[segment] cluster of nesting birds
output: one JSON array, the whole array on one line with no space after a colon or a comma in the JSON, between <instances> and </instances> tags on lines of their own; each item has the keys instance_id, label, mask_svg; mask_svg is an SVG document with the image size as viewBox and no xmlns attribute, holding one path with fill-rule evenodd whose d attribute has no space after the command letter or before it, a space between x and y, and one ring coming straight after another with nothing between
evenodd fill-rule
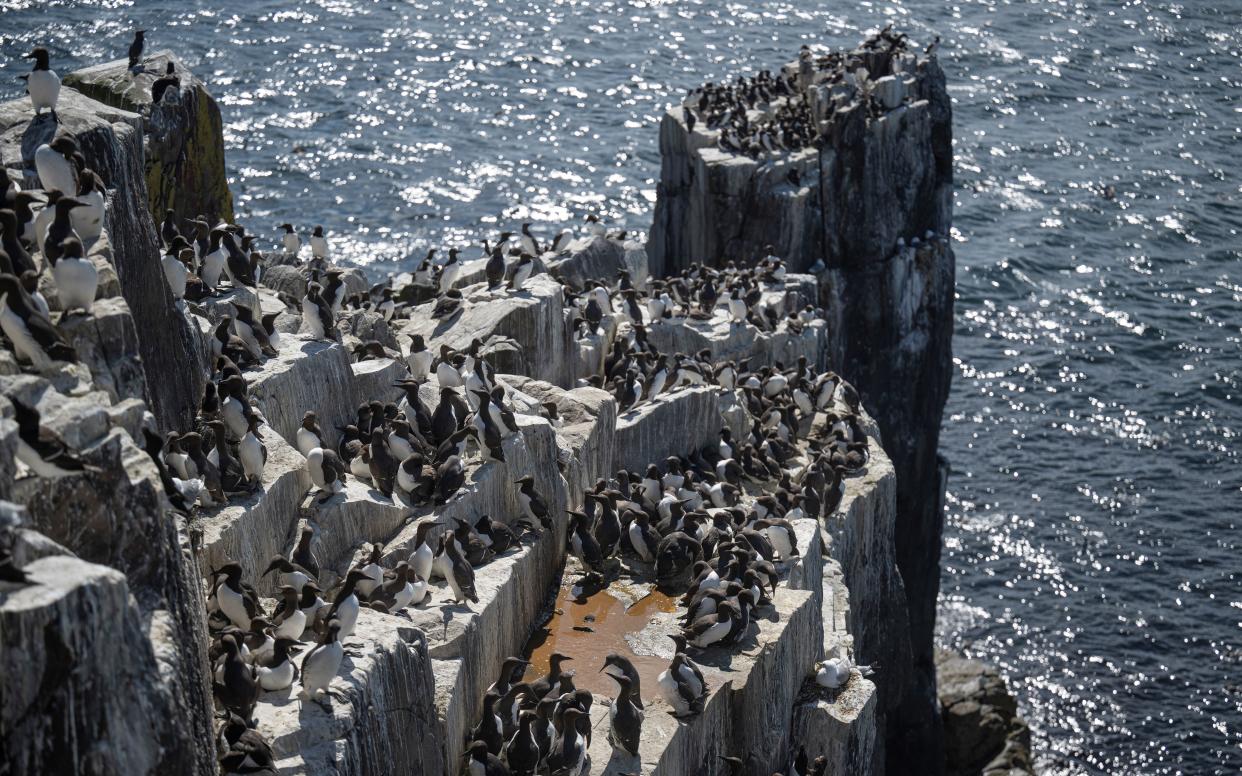
<instances>
[{"instance_id":1,"label":"cluster of nesting birds","mask_svg":"<svg viewBox=\"0 0 1242 776\"><path fill-rule=\"evenodd\" d=\"M67 314L90 314L98 287L98 270L87 252L102 232L106 191L102 178L88 166L75 139L62 134L36 148L33 161L42 189L21 190L6 175L0 209L0 329L18 361L41 371L57 361L76 362L77 354L53 320L49 304L39 286L42 275L51 275L63 323ZM61 80L50 67L49 51L39 46L25 57L35 60L31 72L23 76L37 119L46 109L57 123L56 109L60 92ZM156 101L180 90L180 83L170 62L167 74L154 83ZM129 51L131 73L140 71L143 38L140 31Z\"/></svg>"},{"instance_id":2,"label":"cluster of nesting birds","mask_svg":"<svg viewBox=\"0 0 1242 776\"><path fill-rule=\"evenodd\" d=\"M710 82L690 91L682 101L683 121L691 132L698 126L718 133L716 141L718 149L756 159L803 148L813 143L818 135L805 92L799 89L795 80L782 73L773 74L764 69L752 77L739 76L735 81L718 84Z\"/></svg>"},{"instance_id":3,"label":"cluster of nesting birds","mask_svg":"<svg viewBox=\"0 0 1242 776\"><path fill-rule=\"evenodd\" d=\"M536 535L551 524L546 504L536 490L531 476L516 481L524 514L512 527L483 515L472 525L458 518L453 529L431 536L438 525L434 518L425 519L417 525L413 552L387 569L383 564L383 547L376 543L362 560L353 566L326 599L321 585L324 574L313 551L314 529L306 525L290 555L274 555L262 575L275 574L279 599L270 613L251 585L243 581L241 564L227 561L212 571L207 605L212 636L211 658L215 673L215 695L223 708L247 724L262 693L289 689L298 680L302 700L315 700L325 693L347 653L344 642L353 634L362 606L391 615L429 602L434 579L444 578L456 603L479 601L474 588L474 568L519 545L524 531ZM316 643L298 664L293 660L308 637Z\"/></svg>"},{"instance_id":4,"label":"cluster of nesting birds","mask_svg":"<svg viewBox=\"0 0 1242 776\"><path fill-rule=\"evenodd\" d=\"M675 643L674 658L657 680L659 694L677 717L701 713L710 688L689 652L734 646L748 634L752 610L769 605L783 568L799 556L793 519L831 517L842 501L846 477L864 468L869 458L868 440L858 421L858 396L853 387L832 372L816 373L802 359L795 368L767 367L756 373L743 371L721 387L743 392L752 423L748 432L737 437L726 427L715 444L635 474L621 469L613 478L599 481L584 497L583 510L570 510L568 549L588 571L572 584L575 597L588 596L608 586L608 565L622 552L651 567L659 586L685 588L680 600L682 631L669 636ZM488 775L583 774L591 735L591 692L574 688L573 673L563 668L572 657L553 652L548 674L532 682L522 682L528 662L516 656L505 659L499 679L485 694L481 719L469 735L464 772ZM626 657L611 653L601 669L617 681L618 693L610 704L609 742L613 747L637 756L645 714L638 671ZM848 679L851 664L845 655L836 655L815 666L815 682L836 690ZM808 765L804 748L792 763L790 774L823 774L827 762L821 758ZM745 773L742 759L726 758L736 773ZM848 408L844 416L834 411L837 398Z\"/></svg>"},{"instance_id":5,"label":"cluster of nesting birds","mask_svg":"<svg viewBox=\"0 0 1242 776\"><path fill-rule=\"evenodd\" d=\"M43 189L21 191L8 179L0 209L0 328L18 361L41 371L56 361L75 362L78 356L58 326L72 314L91 314L98 285L98 270L86 252L102 232L105 190L99 176L87 166L76 141L63 135L36 149L34 162ZM39 282L45 274L50 276L60 311L56 324Z\"/></svg>"},{"instance_id":6,"label":"cluster of nesting birds","mask_svg":"<svg viewBox=\"0 0 1242 776\"><path fill-rule=\"evenodd\" d=\"M533 776L538 773L579 774L585 770L592 733L590 710L594 701L592 692L574 687L573 672L564 668L573 657L555 652L549 658L549 673L530 682L522 681L530 661L512 655L503 661L500 677L486 691L479 723L469 732L462 772L490 776ZM599 670L617 682L617 696L610 701L608 740L613 747L637 756L646 711L641 695L640 676L633 663L616 653L608 655ZM677 698L683 705L700 710L708 689L700 668L686 655L687 644L682 636L673 634L677 652L669 668L658 677L662 691Z\"/></svg>"},{"instance_id":7,"label":"cluster of nesting birds","mask_svg":"<svg viewBox=\"0 0 1242 776\"><path fill-rule=\"evenodd\" d=\"M893 33L889 25L864 42L858 51L845 54L836 51L817 57L807 45L800 49L796 73L761 71L753 77L738 76L735 81L720 83L710 82L691 90L682 101L682 120L690 132L698 128L716 132L716 148L758 160L816 145L820 142L821 132L809 102L807 89L815 73L828 73L827 85L843 81L862 89L869 115L881 115L879 103L866 94L867 71L862 65L865 57L872 54L888 56L905 51L908 44L906 35ZM939 37L925 50L929 56L936 51Z\"/></svg>"},{"instance_id":8,"label":"cluster of nesting birds","mask_svg":"<svg viewBox=\"0 0 1242 776\"><path fill-rule=\"evenodd\" d=\"M732 326L750 325L765 333L785 330L797 336L805 325L821 315L809 305L784 313L784 299L774 304L764 300L764 287L783 290L786 271L782 260L770 256L752 268L742 268L730 263L720 270L693 264L679 275L660 280L651 279L647 290L636 289L627 271L620 271L615 281L589 281L581 295L566 286L565 295L573 313L573 324L581 347L589 353L602 346L601 372L586 379L586 383L612 392L621 412L679 387L718 383L728 391L736 387L739 365L731 361L716 364L707 350L695 354L663 353L647 338L650 327L681 324L687 320L710 320L716 315L726 315ZM615 328L601 326L607 315L618 323Z\"/></svg>"}]
</instances>

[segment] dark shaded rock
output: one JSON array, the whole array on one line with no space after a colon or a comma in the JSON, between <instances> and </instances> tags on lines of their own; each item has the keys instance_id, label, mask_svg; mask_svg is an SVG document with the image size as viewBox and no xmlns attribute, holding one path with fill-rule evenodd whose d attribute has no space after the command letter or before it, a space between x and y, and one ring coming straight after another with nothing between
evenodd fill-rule
<instances>
[{"instance_id":1,"label":"dark shaded rock","mask_svg":"<svg viewBox=\"0 0 1242 776\"><path fill-rule=\"evenodd\" d=\"M938 650L936 656L939 694L944 730L946 769L949 776L1014 776L1034 773L1030 753L1030 733L1027 724L1018 714L1017 705L996 668L981 661L969 659L947 650Z\"/></svg>"},{"instance_id":2,"label":"dark shaded rock","mask_svg":"<svg viewBox=\"0 0 1242 776\"><path fill-rule=\"evenodd\" d=\"M36 559L24 568L31 585L0 584L0 668L6 679L0 686L0 742L4 746L6 771L17 774L154 774L184 771L164 746L170 742L167 734L180 715L152 669L155 663L137 608L131 603L125 577L120 572L64 555Z\"/></svg>"},{"instance_id":3,"label":"dark shaded rock","mask_svg":"<svg viewBox=\"0 0 1242 776\"><path fill-rule=\"evenodd\" d=\"M65 76L64 83L100 102L145 116L146 149L145 170L150 211L157 223L163 219L166 209L171 208L184 220L202 214L213 224L221 220L231 221L233 216L232 200L225 171L221 112L201 80L195 77L173 53L165 50L144 58L145 71L134 76L128 69L128 60L117 60L73 72ZM174 64L181 81L180 92L168 90L158 105L152 105L152 85L156 79L162 77L169 62Z\"/></svg>"}]
</instances>

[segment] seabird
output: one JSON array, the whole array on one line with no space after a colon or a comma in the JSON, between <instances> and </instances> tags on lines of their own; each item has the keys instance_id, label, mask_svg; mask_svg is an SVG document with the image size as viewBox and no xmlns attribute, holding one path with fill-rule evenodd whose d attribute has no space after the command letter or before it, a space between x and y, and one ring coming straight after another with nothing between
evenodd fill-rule
<instances>
[{"instance_id":1,"label":"seabird","mask_svg":"<svg viewBox=\"0 0 1242 776\"><path fill-rule=\"evenodd\" d=\"M316 225L310 238L310 244L313 258L325 261L329 258L330 252L330 248L328 240L324 233L322 225ZM289 244L288 237L286 234L285 243L286 251L296 255L300 244L292 251L289 251ZM296 233L293 238L297 239Z\"/></svg>"},{"instance_id":2,"label":"seabird","mask_svg":"<svg viewBox=\"0 0 1242 776\"><path fill-rule=\"evenodd\" d=\"M131 72L138 70L142 57L144 46L144 40L145 30L136 30L134 34L134 38L128 50L128 67Z\"/></svg>"},{"instance_id":3,"label":"seabird","mask_svg":"<svg viewBox=\"0 0 1242 776\"><path fill-rule=\"evenodd\" d=\"M55 110L58 100L61 82L56 73L50 69L48 50L43 47L36 47L28 54L24 58L36 60L33 68L27 78L27 89L33 107L37 116L41 114L43 109L49 109L55 121L59 122ZM68 188L68 193L76 190L73 188Z\"/></svg>"},{"instance_id":4,"label":"seabird","mask_svg":"<svg viewBox=\"0 0 1242 776\"><path fill-rule=\"evenodd\" d=\"M175 62L170 61L166 64L165 73L152 83L151 91L152 105L159 105L168 94L180 95L180 80L176 72Z\"/></svg>"},{"instance_id":5,"label":"seabird","mask_svg":"<svg viewBox=\"0 0 1242 776\"><path fill-rule=\"evenodd\" d=\"M286 256L296 258L300 250L301 244L300 238L290 223L280 224L280 228L284 230L282 238L282 243Z\"/></svg>"},{"instance_id":6,"label":"seabird","mask_svg":"<svg viewBox=\"0 0 1242 776\"><path fill-rule=\"evenodd\" d=\"M33 301L17 277L6 273L0 273L0 328L14 346L14 351L19 359L31 362L35 368L41 370L49 366L52 360L77 362L77 353L51 321L37 309Z\"/></svg>"},{"instance_id":7,"label":"seabird","mask_svg":"<svg viewBox=\"0 0 1242 776\"><path fill-rule=\"evenodd\" d=\"M311 700L326 692L329 685L339 669L344 655L344 650L339 638L341 623L332 619L327 625L324 635L318 645L308 652L302 662L301 671L302 690L299 696L302 700Z\"/></svg>"}]
</instances>

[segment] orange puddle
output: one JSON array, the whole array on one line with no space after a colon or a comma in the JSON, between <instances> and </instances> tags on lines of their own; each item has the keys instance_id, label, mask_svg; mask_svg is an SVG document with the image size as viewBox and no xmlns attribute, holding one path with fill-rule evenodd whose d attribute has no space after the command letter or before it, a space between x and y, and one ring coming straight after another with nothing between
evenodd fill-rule
<instances>
[{"instance_id":1,"label":"orange puddle","mask_svg":"<svg viewBox=\"0 0 1242 776\"><path fill-rule=\"evenodd\" d=\"M675 612L678 606L675 599L655 589L627 609L625 603L612 595L608 589L597 592L583 603L578 603L570 596L570 587L562 587L558 594L552 618L536 631L524 648L523 655L532 662L524 676L525 681L532 681L547 674L549 667L548 658L555 651L573 658L563 668L574 671L574 686L605 697L615 697L618 685L600 670L607 655L614 652L630 660L639 673L643 700L655 698L658 675L666 669L671 658L634 654L625 636L643 630L656 612ZM591 628L590 632L574 628Z\"/></svg>"}]
</instances>

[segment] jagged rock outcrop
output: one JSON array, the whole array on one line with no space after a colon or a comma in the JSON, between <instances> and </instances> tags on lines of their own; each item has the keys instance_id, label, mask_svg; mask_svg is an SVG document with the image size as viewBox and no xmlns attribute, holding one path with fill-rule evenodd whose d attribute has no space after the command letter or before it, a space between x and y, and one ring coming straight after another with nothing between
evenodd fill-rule
<instances>
[{"instance_id":1,"label":"jagged rock outcrop","mask_svg":"<svg viewBox=\"0 0 1242 776\"><path fill-rule=\"evenodd\" d=\"M269 456L254 489L217 508L195 510L189 526L167 507L153 462L138 446L148 399L165 429L188 427L206 371L205 334L242 305L258 312L282 308L276 290L300 298L307 281L298 267L271 267L259 289L238 289L184 308L140 282L134 271L147 259L146 279L164 289L146 197L139 116L92 103L66 87L63 103L98 158L115 185L108 223L121 298L102 294L98 319L76 324L86 365L57 375L0 377L0 391L39 406L45 426L58 432L100 471L58 483L30 476L14 481L12 412L0 398L0 496L25 503L35 538L21 545L39 586L0 591L0 665L47 677L47 621L69 626L65 642L87 649L101 639L100 616L114 617L126 642L102 645L65 680L65 693L93 692L125 643L134 643L142 671L115 692L137 696L131 717L95 698L84 709L106 729L83 730L79 740L110 743L115 762L97 757L78 772L207 773L215 770L203 581L227 558L238 562L260 596L273 596L275 579L259 576L271 554L288 552L303 526L312 526L325 589L378 543L385 567L409 558L421 526L433 521L435 534L484 514L508 523L522 514L512 480L529 472L551 509L552 527L476 568L477 603L445 605L446 583L432 582L433 603L396 616L364 608L327 702L301 703L292 691L264 694L256 711L257 729L273 746L281 774L452 773L504 656L518 653L539 621L566 557L565 514L599 478L709 446L723 425L742 435L752 422L743 394L708 385L675 390L619 414L612 394L578 384L598 371L611 337L629 325L608 314L596 334L576 333L559 279L572 289L622 269L643 275L647 254L640 244L603 237L584 238L539 262L557 275L538 274L516 295L460 281L466 309L443 320L430 319L427 305L387 326L375 312L348 311L339 322L343 343L314 342L299 334L300 314L282 315L280 352L242 370L252 402L263 414ZM619 755L607 745L605 704L594 705L593 772L661 774L721 773L720 754L744 755L755 773L786 769L795 740L830 760L832 774L884 772L883 718L904 700L913 674L906 599L896 553L903 521L896 484L903 470L880 449L878 431L863 414L871 455L864 469L847 480L840 510L825 523L795 519L798 557L781 559L781 583L737 650L702 656L712 693L702 714L682 721L662 712L648 714L639 760ZM343 492L327 498L311 488L303 457L293 446L302 412L316 410L330 445L362 401L396 402L403 358L353 361L351 346L375 338L397 357L412 333L464 350L477 338L517 414L517 432L503 442L504 462L467 459L465 486L444 504L416 506L353 478ZM785 313L817 299L835 318L757 329L750 323L732 324L723 308L704 320L673 318L650 327L650 339L664 352L710 350L716 359L750 359L752 368L798 360L844 372L863 324L844 315L851 293L877 293L896 318L902 347L921 345L934 300L911 303L912 288L939 289L945 256L899 252L878 291L843 255L817 278L794 276L765 290L764 304ZM816 660L834 652L880 665L874 682L855 671L841 691L827 694L805 687ZM41 708L26 722L9 718L7 695L0 741L32 728L57 747L69 706ZM817 231L799 226L813 191L790 205L781 193L755 213L782 235ZM138 99L142 78L127 82L114 64L85 72L119 99ZM709 170L727 191L744 175L758 175L763 191L788 170L748 170L727 163ZM176 129L202 125L203 114L169 114L147 142L177 145ZM660 611L636 637L664 651L676 616ZM125 366L157 347L176 357L159 363L158 377ZM20 752L36 768L61 768L42 743ZM346 277L350 294L367 291L361 272ZM420 388L425 404L437 403L435 377ZM116 729L123 721L141 725L144 739ZM43 566L67 569L64 579L47 580ZM0 358L0 375L20 371L13 360ZM896 377L910 377L917 365L901 362ZM559 418L542 417L544 402L556 405ZM182 367L194 385L168 379Z\"/></svg>"},{"instance_id":2,"label":"jagged rock outcrop","mask_svg":"<svg viewBox=\"0 0 1242 776\"><path fill-rule=\"evenodd\" d=\"M98 103L64 86L58 106L59 124L46 115L35 120L27 100L0 104L0 155L7 175L29 188L39 184L31 162L36 148L59 133L71 135L108 189L103 233L86 248L101 275L92 314L55 315L62 331L78 352L80 363L58 365L40 375L22 374L6 351L2 392L40 410L42 426L57 433L95 469L65 480L51 480L0 466L0 496L23 504L27 529L80 560L62 567L78 574L52 585L67 603L55 623L61 634L48 645L70 645L50 658L42 648L14 649L6 654L13 671L48 676L57 689L23 727L6 724L0 734L7 745L33 732L26 755L33 767L84 773L208 773L215 769L211 701L206 662L206 620L199 577L191 556L185 521L170 509L151 458L135 442L144 427L173 427L192 418L204 380L199 335L174 305L159 265L154 225L147 207L143 169L142 120L138 115ZM11 611L13 635L29 634L52 609L21 605ZM3 592L6 604L23 598L24 589ZM0 413L11 418L14 408L0 399ZM7 419L0 431L13 442ZM49 295L49 307L59 308L55 294ZM46 671L36 663L45 658L52 666ZM51 751L59 760L39 759Z\"/></svg>"},{"instance_id":3,"label":"jagged rock outcrop","mask_svg":"<svg viewBox=\"0 0 1242 776\"><path fill-rule=\"evenodd\" d=\"M74 650L57 654L49 671L64 671L57 684L68 697L83 697L109 686L115 698L92 708L97 717L86 742L111 742L118 750L119 763L132 766L133 773L158 773L173 769L206 774L214 761L209 690L206 673L206 625L197 573L191 562L184 522L168 509L151 458L132 441L143 421L143 405L135 400L113 404L102 390L68 398L36 376L0 378L0 394L16 397L41 411L43 426L61 435L96 471L63 482L34 477L0 479L0 498L16 501L26 507L26 524L87 563L108 566L116 571L84 570L85 580L66 579L58 582L65 595L80 583L83 596L66 605L79 614L58 615L59 640ZM72 752L74 737L80 734L77 704L53 702L42 712L37 748ZM34 625L17 625L17 620L46 617L38 608L20 607L13 615L13 634L33 633ZM23 649L15 643L7 661L16 673L45 671L33 662L19 666ZM154 747L132 750L130 725L136 723L141 708L142 738L154 741ZM105 760L98 771L88 760L68 772L115 772ZM77 663L95 643L100 664ZM19 727L5 726L0 735L6 742L21 736ZM109 664L125 678L102 677L97 670ZM97 618L87 612L102 595L122 603L99 603ZM8 400L0 398L0 414L12 414ZM117 649L119 632L125 632L125 649ZM114 588L119 579L119 592L106 593L99 586ZM27 659L38 660L42 652L34 650Z\"/></svg>"},{"instance_id":4,"label":"jagged rock outcrop","mask_svg":"<svg viewBox=\"0 0 1242 776\"><path fill-rule=\"evenodd\" d=\"M897 556L907 595L912 662L904 692L885 691L880 718L891 717L891 772L917 772L940 759L932 643L939 573L945 464L937 455L940 422L952 372L954 254L948 242L952 211L951 105L937 58L922 58L882 37L842 56L811 60L785 68L805 92L820 134L816 144L768 159L754 159L717 147L718 132L701 125L688 132L680 105L664 117L660 132L662 167L649 251L653 274L672 274L695 262L718 266L727 260L751 261L772 252L786 259L795 272L820 266L820 304L827 314L828 362L859 389L863 402L877 420L901 484L897 497Z\"/></svg>"},{"instance_id":5,"label":"jagged rock outcrop","mask_svg":"<svg viewBox=\"0 0 1242 776\"><path fill-rule=\"evenodd\" d=\"M15 774L58 773L69 774L166 773L178 768L178 742L166 733L177 710L151 670L155 662L139 611L130 598L125 576L118 571L65 555L56 554L31 561L23 567L29 583L21 586L0 581L0 667L6 679L0 686L0 731L3 735L6 771Z\"/></svg>"},{"instance_id":6,"label":"jagged rock outcrop","mask_svg":"<svg viewBox=\"0 0 1242 776\"><path fill-rule=\"evenodd\" d=\"M172 52L163 50L144 58L141 72L135 74L128 69L128 61L123 59L97 65L67 74L63 82L99 102L144 116L145 149L145 174L150 210L157 224L162 220L167 209L172 208L183 220L204 214L210 224L233 219L232 199L225 171L222 120L219 108L202 81L192 74ZM163 76L169 63L173 64L180 79L180 90L166 90L159 104L152 104L152 85Z\"/></svg>"},{"instance_id":7,"label":"jagged rock outcrop","mask_svg":"<svg viewBox=\"0 0 1242 776\"><path fill-rule=\"evenodd\" d=\"M945 736L946 770L949 776L1029 776L1035 773L1031 760L1029 728L1018 712L1017 705L996 668L984 662L970 659L950 651L941 649L936 654L938 686Z\"/></svg>"},{"instance_id":8,"label":"jagged rock outcrop","mask_svg":"<svg viewBox=\"0 0 1242 776\"><path fill-rule=\"evenodd\" d=\"M36 148L60 133L75 137L89 166L97 172L110 192L104 220L120 290L135 320L142 365L150 384L158 378L160 389L145 397L162 428L183 428L191 422L206 379L200 364L205 363L199 336L187 319L176 309L159 264L160 253L154 223L148 210L144 164L143 119L137 114L97 102L68 87L62 87L58 107L59 125L48 114L35 119L28 99L0 104L0 161L6 169L21 173L24 188L34 188L38 183L32 160Z\"/></svg>"}]
</instances>

